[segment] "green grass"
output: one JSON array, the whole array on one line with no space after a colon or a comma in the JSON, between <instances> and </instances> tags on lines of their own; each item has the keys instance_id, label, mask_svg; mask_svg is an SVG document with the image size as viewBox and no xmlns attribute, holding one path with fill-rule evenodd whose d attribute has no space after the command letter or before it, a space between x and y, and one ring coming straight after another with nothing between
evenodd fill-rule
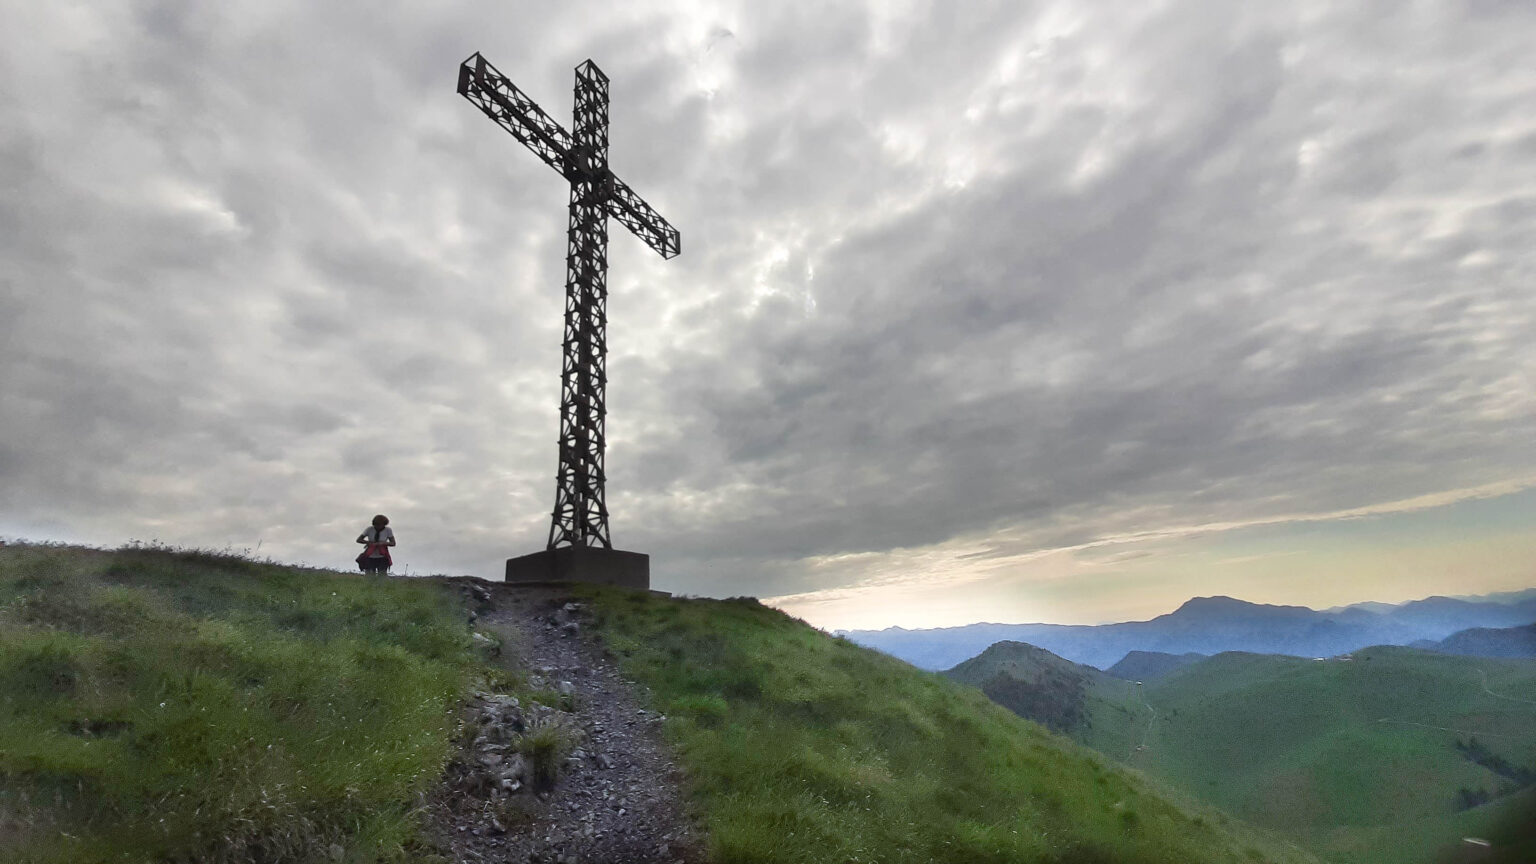
<instances>
[{"instance_id":1,"label":"green grass","mask_svg":"<svg viewBox=\"0 0 1536 864\"><path fill-rule=\"evenodd\" d=\"M581 587L596 616L595 629L629 674L647 687L689 774L694 804L709 830L714 858L724 864L743 862L1204 862L1310 861L1306 853L1230 822L1215 812L1177 805L1136 775L987 701L980 693L814 629L749 600L715 601L666 599L632 592Z\"/></svg>"},{"instance_id":2,"label":"green grass","mask_svg":"<svg viewBox=\"0 0 1536 864\"><path fill-rule=\"evenodd\" d=\"M1089 725L1075 733L1078 739L1250 822L1287 833L1329 859L1346 864L1404 864L1436 860L1437 849L1453 846L1505 811L1522 807L1502 799L1460 814L1456 794L1461 787L1495 794L1509 789L1511 782L1459 753L1455 742L1474 737L1512 765L1536 769L1536 661L1456 657L1391 647L1355 651L1353 661L1307 659L1235 653L1219 655L1138 688L1128 682L1097 682L1090 699ZM1492 691L1529 702L1491 695L1482 688L1484 673Z\"/></svg>"},{"instance_id":3,"label":"green grass","mask_svg":"<svg viewBox=\"0 0 1536 864\"><path fill-rule=\"evenodd\" d=\"M456 597L440 584L359 577L252 562L233 555L135 548L112 552L34 546L0 548L0 847L7 862L174 861L335 861L412 861L418 850L418 801L437 781L448 753L459 694L476 666Z\"/></svg>"}]
</instances>

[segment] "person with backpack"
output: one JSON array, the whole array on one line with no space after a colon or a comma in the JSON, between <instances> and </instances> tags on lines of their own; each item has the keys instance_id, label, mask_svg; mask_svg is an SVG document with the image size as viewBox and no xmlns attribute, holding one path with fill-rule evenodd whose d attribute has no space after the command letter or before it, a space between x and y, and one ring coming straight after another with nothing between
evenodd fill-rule
<instances>
[{"instance_id":1,"label":"person with backpack","mask_svg":"<svg viewBox=\"0 0 1536 864\"><path fill-rule=\"evenodd\" d=\"M375 516L372 521L372 526L359 535L356 542L366 547L355 560L361 571L387 574L393 563L388 549L397 545L393 531L388 527L389 519L381 514Z\"/></svg>"}]
</instances>

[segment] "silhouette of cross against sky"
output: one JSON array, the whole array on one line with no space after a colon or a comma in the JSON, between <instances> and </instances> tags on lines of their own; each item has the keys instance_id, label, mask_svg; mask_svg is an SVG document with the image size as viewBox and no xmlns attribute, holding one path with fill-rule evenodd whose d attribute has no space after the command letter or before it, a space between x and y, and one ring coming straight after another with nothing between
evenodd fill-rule
<instances>
[{"instance_id":1,"label":"silhouette of cross against sky","mask_svg":"<svg viewBox=\"0 0 1536 864\"><path fill-rule=\"evenodd\" d=\"M569 132L477 52L459 66L457 91L493 121L570 181L562 353L562 375L556 497L547 547L586 546L612 548L605 496L607 224L610 215L665 259L680 254L680 233L611 171L608 162L608 78L589 59L576 67L574 118Z\"/></svg>"},{"instance_id":2,"label":"silhouette of cross against sky","mask_svg":"<svg viewBox=\"0 0 1536 864\"><path fill-rule=\"evenodd\" d=\"M400 571L497 576L508 551L542 547L549 528L567 225L550 212L569 182L531 162L454 93L456 65L480 49L553 116L568 117L572 66L590 56L616 84L609 121L614 170L690 236L688 254L668 262L629 238L609 245L607 502L625 547L650 552L654 587L685 594L762 596L826 628L1152 617L1200 594L1315 606L1527 587L1536 582L1536 136L1535 7L1527 3L1273 5L1185 1L1145 8L1061 2L948 4L536 3L407 6L227 4L0 4L0 536L114 545L133 539L252 550L287 561L348 567L356 534L375 512L390 515Z\"/></svg>"}]
</instances>

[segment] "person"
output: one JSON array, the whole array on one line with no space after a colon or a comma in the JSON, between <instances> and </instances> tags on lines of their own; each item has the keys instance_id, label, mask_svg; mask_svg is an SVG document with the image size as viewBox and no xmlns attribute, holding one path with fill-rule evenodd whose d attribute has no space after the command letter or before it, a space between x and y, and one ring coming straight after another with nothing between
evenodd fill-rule
<instances>
[{"instance_id":1,"label":"person","mask_svg":"<svg viewBox=\"0 0 1536 864\"><path fill-rule=\"evenodd\" d=\"M359 535L356 542L366 547L355 561L363 572L387 573L392 564L389 548L396 546L396 540L392 529L388 527L389 519L382 514L374 516L372 526Z\"/></svg>"}]
</instances>

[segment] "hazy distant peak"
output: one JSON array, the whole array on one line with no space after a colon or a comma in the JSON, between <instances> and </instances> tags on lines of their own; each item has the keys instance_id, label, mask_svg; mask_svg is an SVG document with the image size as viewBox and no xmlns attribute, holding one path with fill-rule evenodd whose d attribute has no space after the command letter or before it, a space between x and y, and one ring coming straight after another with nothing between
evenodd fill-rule
<instances>
[{"instance_id":1,"label":"hazy distant peak","mask_svg":"<svg viewBox=\"0 0 1536 864\"><path fill-rule=\"evenodd\" d=\"M1310 613L1314 611L1305 607L1254 603L1222 595L1192 598L1181 605L1172 615L1231 615L1235 613L1270 613L1283 611L1292 613L1301 612Z\"/></svg>"},{"instance_id":2,"label":"hazy distant peak","mask_svg":"<svg viewBox=\"0 0 1536 864\"><path fill-rule=\"evenodd\" d=\"M1425 598L1411 601L1401 604L1400 608L1461 607L1470 605L1469 601L1441 595L1436 595Z\"/></svg>"},{"instance_id":3,"label":"hazy distant peak","mask_svg":"<svg viewBox=\"0 0 1536 864\"><path fill-rule=\"evenodd\" d=\"M1497 603L1507 605L1514 605L1528 601L1536 601L1536 587L1531 588L1499 592L1481 595L1458 595L1452 598L1472 602L1482 602Z\"/></svg>"},{"instance_id":4,"label":"hazy distant peak","mask_svg":"<svg viewBox=\"0 0 1536 864\"><path fill-rule=\"evenodd\" d=\"M1398 604L1374 601L1365 601L1352 604L1331 607L1322 611L1326 614L1333 614L1337 615L1348 614L1354 615L1363 614L1369 614L1378 615L1387 613L1398 607Z\"/></svg>"},{"instance_id":5,"label":"hazy distant peak","mask_svg":"<svg viewBox=\"0 0 1536 864\"><path fill-rule=\"evenodd\" d=\"M1216 610L1228 610L1236 608L1255 606L1259 605L1224 595L1216 595L1203 597L1194 597L1184 602L1177 611Z\"/></svg>"}]
</instances>

